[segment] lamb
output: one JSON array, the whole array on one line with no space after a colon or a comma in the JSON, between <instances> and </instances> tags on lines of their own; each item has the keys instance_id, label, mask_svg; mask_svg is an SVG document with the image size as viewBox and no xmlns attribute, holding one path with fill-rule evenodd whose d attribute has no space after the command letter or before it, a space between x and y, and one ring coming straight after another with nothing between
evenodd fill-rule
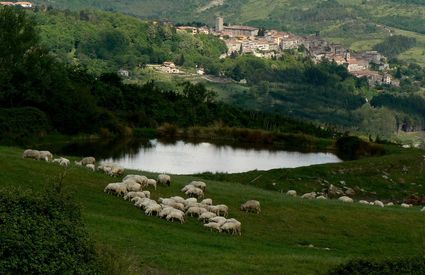
<instances>
[{"instance_id":1,"label":"lamb","mask_svg":"<svg viewBox=\"0 0 425 275\"><path fill-rule=\"evenodd\" d=\"M353 199L347 196L343 196L338 199L339 200L345 203L352 203L354 202Z\"/></svg>"},{"instance_id":2,"label":"lamb","mask_svg":"<svg viewBox=\"0 0 425 275\"><path fill-rule=\"evenodd\" d=\"M208 198L203 200L202 199L201 204L208 205L210 205L208 206L212 205L212 199Z\"/></svg>"},{"instance_id":3,"label":"lamb","mask_svg":"<svg viewBox=\"0 0 425 275\"><path fill-rule=\"evenodd\" d=\"M87 164L86 167L87 168L93 171L95 171L95 165L93 164Z\"/></svg>"},{"instance_id":4,"label":"lamb","mask_svg":"<svg viewBox=\"0 0 425 275\"><path fill-rule=\"evenodd\" d=\"M185 193L185 194L191 197L193 197L202 198L204 195L203 190L199 188L195 187L194 187L189 188Z\"/></svg>"},{"instance_id":5,"label":"lamb","mask_svg":"<svg viewBox=\"0 0 425 275\"><path fill-rule=\"evenodd\" d=\"M26 150L25 150L23 154L23 158L28 158L38 160L40 155L40 152L37 150L28 149Z\"/></svg>"},{"instance_id":6,"label":"lamb","mask_svg":"<svg viewBox=\"0 0 425 275\"><path fill-rule=\"evenodd\" d=\"M294 190L291 190L287 191L286 195L288 196L295 197L297 196L297 192Z\"/></svg>"},{"instance_id":7,"label":"lamb","mask_svg":"<svg viewBox=\"0 0 425 275\"><path fill-rule=\"evenodd\" d=\"M201 190L205 191L207 186L205 182L199 181L193 181L188 185L191 185L198 188L203 189Z\"/></svg>"},{"instance_id":8,"label":"lamb","mask_svg":"<svg viewBox=\"0 0 425 275\"><path fill-rule=\"evenodd\" d=\"M193 217L193 215L199 216L204 213L208 211L204 208L198 207L190 207L186 212L186 214L192 217Z\"/></svg>"},{"instance_id":9,"label":"lamb","mask_svg":"<svg viewBox=\"0 0 425 275\"><path fill-rule=\"evenodd\" d=\"M184 213L180 211L176 210L171 211L166 217L167 222L168 221L172 220L173 221L175 219L179 220L182 223L184 223Z\"/></svg>"},{"instance_id":10,"label":"lamb","mask_svg":"<svg viewBox=\"0 0 425 275\"><path fill-rule=\"evenodd\" d=\"M171 177L168 175L164 174L160 174L159 176L158 174L158 179L157 179L159 183L165 185L170 186L171 182Z\"/></svg>"},{"instance_id":11,"label":"lamb","mask_svg":"<svg viewBox=\"0 0 425 275\"><path fill-rule=\"evenodd\" d=\"M249 200L240 206L240 210L243 211L249 212L253 212L257 213L257 214L261 212L260 202L256 200Z\"/></svg>"},{"instance_id":12,"label":"lamb","mask_svg":"<svg viewBox=\"0 0 425 275\"><path fill-rule=\"evenodd\" d=\"M376 206L384 207L384 205L382 201L376 200L374 202L375 207Z\"/></svg>"},{"instance_id":13,"label":"lamb","mask_svg":"<svg viewBox=\"0 0 425 275\"><path fill-rule=\"evenodd\" d=\"M210 228L211 232L212 230L213 229L214 229L218 231L219 232L221 232L221 225L217 223L213 222L208 222L210 223L204 224L204 227Z\"/></svg>"},{"instance_id":14,"label":"lamb","mask_svg":"<svg viewBox=\"0 0 425 275\"><path fill-rule=\"evenodd\" d=\"M226 222L227 220L226 218L219 216L215 216L217 217L210 218L209 221L212 222L220 224L220 226Z\"/></svg>"},{"instance_id":15,"label":"lamb","mask_svg":"<svg viewBox=\"0 0 425 275\"><path fill-rule=\"evenodd\" d=\"M39 160L45 160L47 162L51 161L53 158L53 154L48 151L39 151L38 161Z\"/></svg>"},{"instance_id":16,"label":"lamb","mask_svg":"<svg viewBox=\"0 0 425 275\"><path fill-rule=\"evenodd\" d=\"M153 186L156 191L157 185L157 181L153 179L148 179L147 182L147 186Z\"/></svg>"},{"instance_id":17,"label":"lamb","mask_svg":"<svg viewBox=\"0 0 425 275\"><path fill-rule=\"evenodd\" d=\"M301 198L306 199L315 199L316 197L316 192L309 192L311 193L306 193L301 196Z\"/></svg>"},{"instance_id":18,"label":"lamb","mask_svg":"<svg viewBox=\"0 0 425 275\"><path fill-rule=\"evenodd\" d=\"M210 212L205 212L201 214L198 219L201 220L203 220L205 222L206 220L210 220L208 219L218 216L214 213Z\"/></svg>"}]
</instances>

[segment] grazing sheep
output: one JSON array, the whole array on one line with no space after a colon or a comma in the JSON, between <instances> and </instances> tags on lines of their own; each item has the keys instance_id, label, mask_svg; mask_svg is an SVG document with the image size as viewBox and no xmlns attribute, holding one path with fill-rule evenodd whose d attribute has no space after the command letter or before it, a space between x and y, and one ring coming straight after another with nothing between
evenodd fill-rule
<instances>
[{"instance_id":1,"label":"grazing sheep","mask_svg":"<svg viewBox=\"0 0 425 275\"><path fill-rule=\"evenodd\" d=\"M404 203L403 202L400 206L404 208L410 208L411 206L411 205Z\"/></svg>"},{"instance_id":2,"label":"grazing sheep","mask_svg":"<svg viewBox=\"0 0 425 275\"><path fill-rule=\"evenodd\" d=\"M219 216L223 216L226 217L228 213L228 206L227 206L223 204L219 204L221 205L216 205L218 209L218 213L215 213Z\"/></svg>"},{"instance_id":3,"label":"grazing sheep","mask_svg":"<svg viewBox=\"0 0 425 275\"><path fill-rule=\"evenodd\" d=\"M169 206L163 205L162 205L163 207L159 214L157 215L161 218L165 218L170 212L171 214L171 211L175 210L174 208Z\"/></svg>"},{"instance_id":4,"label":"grazing sheep","mask_svg":"<svg viewBox=\"0 0 425 275\"><path fill-rule=\"evenodd\" d=\"M193 181L188 185L191 185L198 188L203 189L201 190L205 191L207 186L205 182L199 181Z\"/></svg>"},{"instance_id":5,"label":"grazing sheep","mask_svg":"<svg viewBox=\"0 0 425 275\"><path fill-rule=\"evenodd\" d=\"M321 200L326 200L328 199L324 196L322 195L317 197L316 198L316 199Z\"/></svg>"},{"instance_id":6,"label":"grazing sheep","mask_svg":"<svg viewBox=\"0 0 425 275\"><path fill-rule=\"evenodd\" d=\"M185 202L186 202L184 198L178 196L174 196L169 199L173 199L175 202L184 204L185 206Z\"/></svg>"},{"instance_id":7,"label":"grazing sheep","mask_svg":"<svg viewBox=\"0 0 425 275\"><path fill-rule=\"evenodd\" d=\"M150 216L155 213L155 214L157 217L162 209L161 205L160 205L156 203L152 203L148 205L145 210L145 214L149 216Z\"/></svg>"},{"instance_id":8,"label":"grazing sheep","mask_svg":"<svg viewBox=\"0 0 425 275\"><path fill-rule=\"evenodd\" d=\"M202 198L204 195L203 190L199 188L195 187L192 187L184 193L190 197Z\"/></svg>"},{"instance_id":9,"label":"grazing sheep","mask_svg":"<svg viewBox=\"0 0 425 275\"><path fill-rule=\"evenodd\" d=\"M199 217L202 214L206 212L208 212L205 208L197 207L191 207L186 211L186 215L188 215L192 217L194 216L194 215Z\"/></svg>"},{"instance_id":10,"label":"grazing sheep","mask_svg":"<svg viewBox=\"0 0 425 275\"><path fill-rule=\"evenodd\" d=\"M382 201L376 200L374 202L375 207L376 206L384 207L384 205Z\"/></svg>"},{"instance_id":11,"label":"grazing sheep","mask_svg":"<svg viewBox=\"0 0 425 275\"><path fill-rule=\"evenodd\" d=\"M150 198L150 191L142 191L142 192L145 196L146 198Z\"/></svg>"},{"instance_id":12,"label":"grazing sheep","mask_svg":"<svg viewBox=\"0 0 425 275\"><path fill-rule=\"evenodd\" d=\"M354 202L353 199L347 196L343 196L338 199L338 200L343 202L346 203L352 203Z\"/></svg>"},{"instance_id":13,"label":"grazing sheep","mask_svg":"<svg viewBox=\"0 0 425 275\"><path fill-rule=\"evenodd\" d=\"M226 222L227 220L226 218L219 216L215 216L217 217L210 218L209 221L212 222L220 224L220 226Z\"/></svg>"},{"instance_id":14,"label":"grazing sheep","mask_svg":"<svg viewBox=\"0 0 425 275\"><path fill-rule=\"evenodd\" d=\"M125 170L123 167L119 166L113 166L112 168L111 166L111 170L108 173L108 175L113 176L119 176L123 174Z\"/></svg>"},{"instance_id":15,"label":"grazing sheep","mask_svg":"<svg viewBox=\"0 0 425 275\"><path fill-rule=\"evenodd\" d=\"M141 185L138 183L132 180L126 180L128 181L124 181L123 184L125 184L128 192L136 192L141 191Z\"/></svg>"},{"instance_id":16,"label":"grazing sheep","mask_svg":"<svg viewBox=\"0 0 425 275\"><path fill-rule=\"evenodd\" d=\"M359 203L362 204L369 205L369 202L364 200L360 200Z\"/></svg>"},{"instance_id":17,"label":"grazing sheep","mask_svg":"<svg viewBox=\"0 0 425 275\"><path fill-rule=\"evenodd\" d=\"M385 205L387 206L394 206L394 203L390 202Z\"/></svg>"},{"instance_id":18,"label":"grazing sheep","mask_svg":"<svg viewBox=\"0 0 425 275\"><path fill-rule=\"evenodd\" d=\"M221 232L221 225L218 223L212 222L208 222L210 223L204 224L204 227L206 227L210 229L212 232L212 229L214 229L218 231L219 232Z\"/></svg>"},{"instance_id":19,"label":"grazing sheep","mask_svg":"<svg viewBox=\"0 0 425 275\"><path fill-rule=\"evenodd\" d=\"M53 154L48 151L39 151L38 160L45 160L47 162L51 161L53 158Z\"/></svg>"},{"instance_id":20,"label":"grazing sheep","mask_svg":"<svg viewBox=\"0 0 425 275\"><path fill-rule=\"evenodd\" d=\"M218 216L214 213L210 212L205 212L201 214L198 219L201 220L203 220L205 222L211 218Z\"/></svg>"},{"instance_id":21,"label":"grazing sheep","mask_svg":"<svg viewBox=\"0 0 425 275\"><path fill-rule=\"evenodd\" d=\"M297 196L297 192L294 190L291 190L287 191L286 195L288 196L295 197Z\"/></svg>"},{"instance_id":22,"label":"grazing sheep","mask_svg":"<svg viewBox=\"0 0 425 275\"><path fill-rule=\"evenodd\" d=\"M147 182L147 186L153 186L156 191L157 185L157 181L153 179L148 179Z\"/></svg>"},{"instance_id":23,"label":"grazing sheep","mask_svg":"<svg viewBox=\"0 0 425 275\"><path fill-rule=\"evenodd\" d=\"M209 198L202 200L201 203L202 204L211 206L209 205L212 205L213 201L212 203L212 199Z\"/></svg>"},{"instance_id":24,"label":"grazing sheep","mask_svg":"<svg viewBox=\"0 0 425 275\"><path fill-rule=\"evenodd\" d=\"M93 164L87 164L86 167L87 168L93 171L95 171L95 165Z\"/></svg>"},{"instance_id":25,"label":"grazing sheep","mask_svg":"<svg viewBox=\"0 0 425 275\"><path fill-rule=\"evenodd\" d=\"M257 213L257 214L261 212L260 202L256 200L249 200L240 206L240 210L242 211L249 212L253 212Z\"/></svg>"},{"instance_id":26,"label":"grazing sheep","mask_svg":"<svg viewBox=\"0 0 425 275\"><path fill-rule=\"evenodd\" d=\"M111 183L106 186L104 190L104 192L108 193L109 194L114 194L118 196L124 196L127 192L127 188L126 184L119 182L121 183Z\"/></svg>"},{"instance_id":27,"label":"grazing sheep","mask_svg":"<svg viewBox=\"0 0 425 275\"><path fill-rule=\"evenodd\" d=\"M128 192L124 197L124 200L132 200L134 198L146 198L145 194L142 192L137 192L132 191Z\"/></svg>"},{"instance_id":28,"label":"grazing sheep","mask_svg":"<svg viewBox=\"0 0 425 275\"><path fill-rule=\"evenodd\" d=\"M419 211L424 212L425 212L425 207L424 207Z\"/></svg>"},{"instance_id":29,"label":"grazing sheep","mask_svg":"<svg viewBox=\"0 0 425 275\"><path fill-rule=\"evenodd\" d=\"M84 158L79 162L84 166L88 165L86 164L91 164L95 165L96 161L94 157L86 157Z\"/></svg>"},{"instance_id":30,"label":"grazing sheep","mask_svg":"<svg viewBox=\"0 0 425 275\"><path fill-rule=\"evenodd\" d=\"M231 233L233 236L233 234L237 234L241 235L241 223L235 220L236 221L227 221L220 227L222 231Z\"/></svg>"},{"instance_id":31,"label":"grazing sheep","mask_svg":"<svg viewBox=\"0 0 425 275\"><path fill-rule=\"evenodd\" d=\"M157 179L158 183L165 185L170 186L171 182L171 177L168 175L164 174L160 174Z\"/></svg>"},{"instance_id":32,"label":"grazing sheep","mask_svg":"<svg viewBox=\"0 0 425 275\"><path fill-rule=\"evenodd\" d=\"M315 199L316 197L316 192L309 192L311 193L306 193L301 196L301 198L306 199Z\"/></svg>"},{"instance_id":33,"label":"grazing sheep","mask_svg":"<svg viewBox=\"0 0 425 275\"><path fill-rule=\"evenodd\" d=\"M25 150L23 154L23 158L28 158L38 160L40 155L40 152L37 150L28 149L26 150Z\"/></svg>"},{"instance_id":34,"label":"grazing sheep","mask_svg":"<svg viewBox=\"0 0 425 275\"><path fill-rule=\"evenodd\" d=\"M147 186L148 184L148 178L144 176L140 175L128 175L123 178L123 181L129 180L130 179L135 181L141 185L142 187L143 188ZM112 166L114 166L113 164Z\"/></svg>"},{"instance_id":35,"label":"grazing sheep","mask_svg":"<svg viewBox=\"0 0 425 275\"><path fill-rule=\"evenodd\" d=\"M174 210L172 211L166 216L166 220L169 221L174 221L174 219L176 219L180 221L182 225L184 222L184 213L180 211L176 210Z\"/></svg>"}]
</instances>

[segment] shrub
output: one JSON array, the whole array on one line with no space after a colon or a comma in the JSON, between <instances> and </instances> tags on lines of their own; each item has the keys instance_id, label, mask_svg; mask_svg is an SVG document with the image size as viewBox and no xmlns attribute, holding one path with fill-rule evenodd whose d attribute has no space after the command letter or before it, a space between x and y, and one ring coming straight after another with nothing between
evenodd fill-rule
<instances>
[{"instance_id":1,"label":"shrub","mask_svg":"<svg viewBox=\"0 0 425 275\"><path fill-rule=\"evenodd\" d=\"M0 274L80 274L97 273L97 261L95 248L84 229L79 209L71 199L60 192L50 191L43 194L35 194L31 192L14 191L0 191ZM52 190L60 190L57 187Z\"/></svg>"},{"instance_id":2,"label":"shrub","mask_svg":"<svg viewBox=\"0 0 425 275\"><path fill-rule=\"evenodd\" d=\"M338 156L344 159L352 160L367 156L371 156L382 155L385 153L385 149L380 145L375 144L364 141L358 137L350 136L346 136L337 140L336 145Z\"/></svg>"},{"instance_id":3,"label":"shrub","mask_svg":"<svg viewBox=\"0 0 425 275\"><path fill-rule=\"evenodd\" d=\"M337 267L329 272L330 275L355 275L366 274L370 275L387 274L394 274L401 275L405 274L414 275L418 275L425 274L425 257L413 257L411 258L402 258L394 259L378 260L360 259L352 260L347 263L341 265Z\"/></svg>"}]
</instances>

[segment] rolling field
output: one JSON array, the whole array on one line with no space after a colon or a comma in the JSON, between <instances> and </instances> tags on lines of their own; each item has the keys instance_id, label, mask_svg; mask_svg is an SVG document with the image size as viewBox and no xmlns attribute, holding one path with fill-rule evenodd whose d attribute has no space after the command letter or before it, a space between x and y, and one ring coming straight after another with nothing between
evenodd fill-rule
<instances>
[{"instance_id":1,"label":"rolling field","mask_svg":"<svg viewBox=\"0 0 425 275\"><path fill-rule=\"evenodd\" d=\"M118 180L72 165L66 172L65 189L72 194L81 206L85 224L92 237L99 243L112 248L128 262L128 269L122 273L217 274L266 273L299 274L326 273L330 268L351 258L364 257L388 257L423 255L425 247L425 215L416 207L409 209L394 207L381 208L356 204L344 204L337 201L309 201L287 197L278 192L239 183L245 180L247 174L237 175L238 180L226 181L205 180L208 185L206 196L212 198L215 204L224 203L230 207L229 216L242 221L242 236L232 236L206 230L195 218L189 218L185 224L167 222L158 218L145 216L141 211L122 199L103 193L105 184ZM28 189L41 191L62 172L63 168L53 164L21 158L22 148L0 147L0 188L15 188L21 191ZM150 190L153 198L182 194L179 190L196 176L173 176L172 186ZM249 199L258 199L262 205L262 214L246 214L239 211L239 205ZM305 174L332 170L333 164L303 168ZM299 185L312 190L315 186L300 179ZM374 184L366 175L360 174L366 184L373 188ZM338 166L349 165L353 167L356 161ZM412 154L411 162L419 155ZM409 160L406 153L402 161ZM357 165L364 166L364 162L360 161ZM145 172L146 176L157 176Z\"/></svg>"}]
</instances>

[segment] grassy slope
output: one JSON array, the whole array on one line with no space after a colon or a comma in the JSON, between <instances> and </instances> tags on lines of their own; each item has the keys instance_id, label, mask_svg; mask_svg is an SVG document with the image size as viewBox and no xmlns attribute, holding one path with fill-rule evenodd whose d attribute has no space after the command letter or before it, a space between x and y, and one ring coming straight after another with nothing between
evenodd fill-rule
<instances>
[{"instance_id":1,"label":"grassy slope","mask_svg":"<svg viewBox=\"0 0 425 275\"><path fill-rule=\"evenodd\" d=\"M160 219L146 216L127 202L103 193L104 186L115 179L77 167L68 169L65 181L68 191L73 192L83 208L83 215L88 229L97 240L110 246L133 260L132 272L208 273L267 273L303 274L323 272L350 257L378 256L376 257L417 255L424 252L425 244L425 217L417 209L385 208L383 209L355 204L348 205L332 201L304 201L283 196L279 193L237 183L209 181L207 196L212 198L217 203L224 203L230 206L230 216L239 219L243 225L243 235L236 237L209 232L193 219L184 224L172 224ZM46 183L61 172L61 168L53 164L21 159L22 149L4 147L0 147L0 187L8 188L12 186L23 189L31 188L37 190L44 188ZM194 177L184 176L174 176L171 188L160 187L152 197L181 195L178 190ZM262 215L244 214L238 211L238 205L248 199L259 199L262 204ZM305 170L305 173L328 171L329 166L317 166ZM316 248L308 248L308 244L313 244ZM417 155L413 154L411 161L416 159Z\"/></svg>"}]
</instances>

